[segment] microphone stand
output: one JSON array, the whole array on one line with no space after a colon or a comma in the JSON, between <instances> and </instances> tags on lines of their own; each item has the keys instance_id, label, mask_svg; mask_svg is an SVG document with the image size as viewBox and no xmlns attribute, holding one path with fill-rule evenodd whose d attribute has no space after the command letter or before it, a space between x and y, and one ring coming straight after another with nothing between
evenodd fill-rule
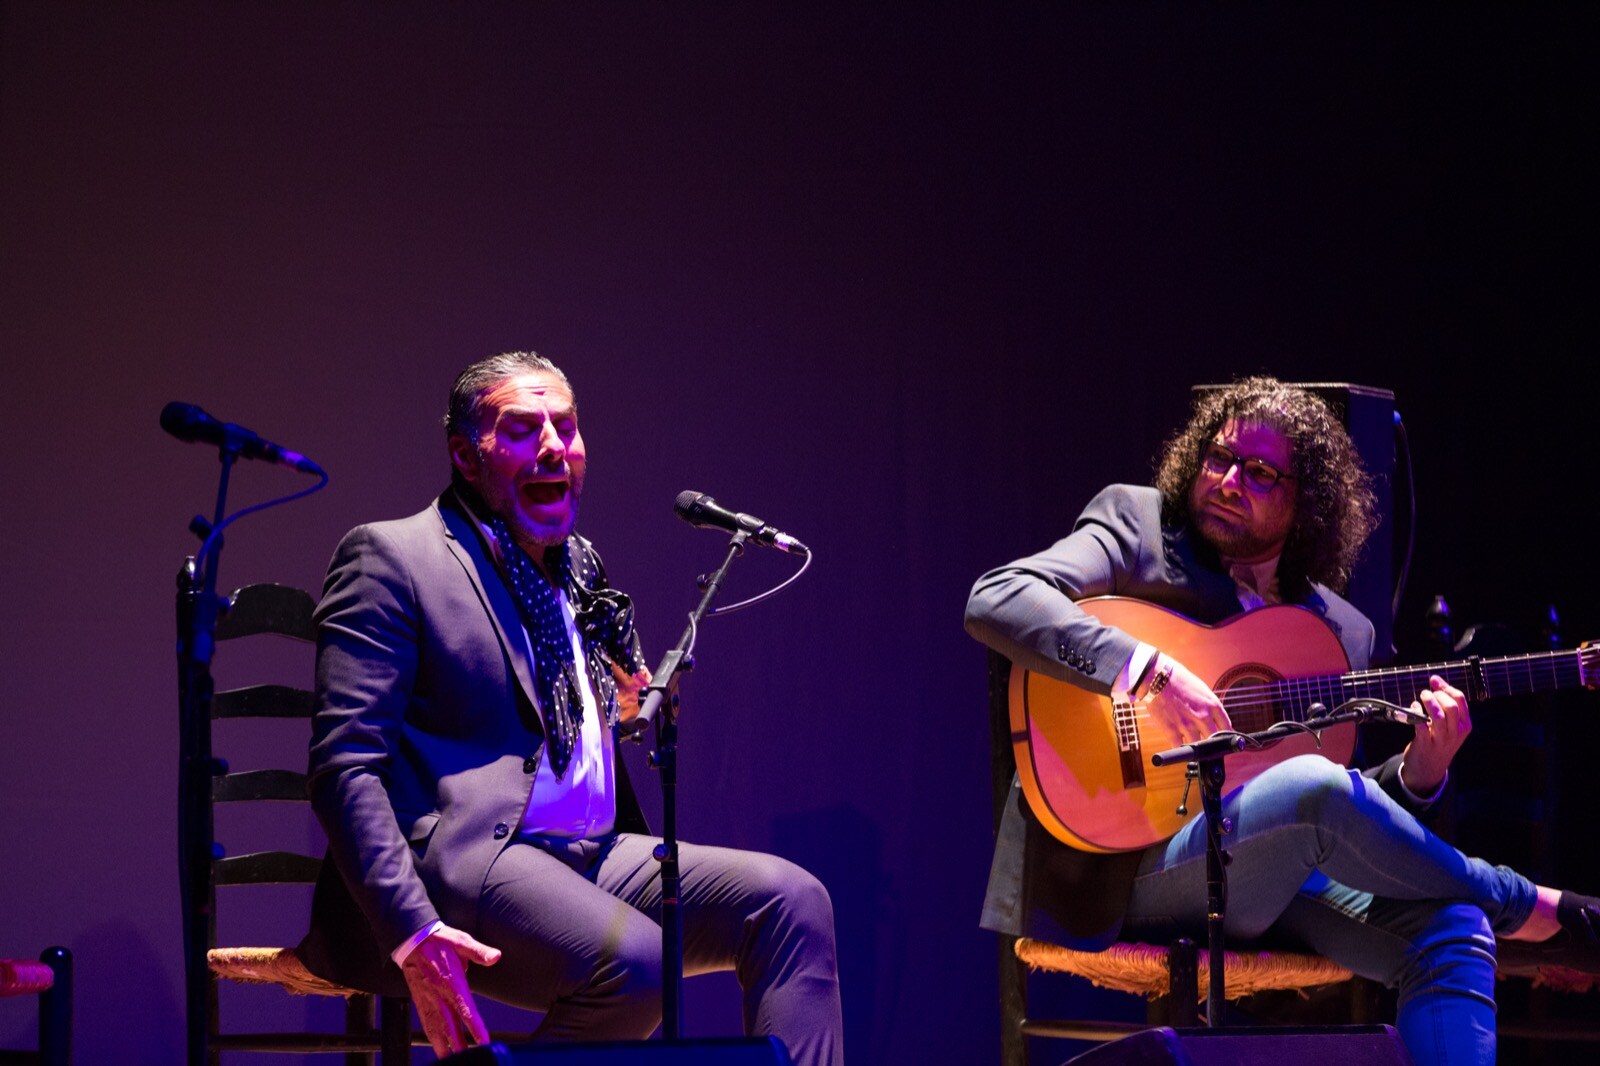
<instances>
[{"instance_id":1,"label":"microphone stand","mask_svg":"<svg viewBox=\"0 0 1600 1066\"><path fill-rule=\"evenodd\" d=\"M214 900L210 872L211 862L222 857L223 849L214 840L215 827L211 803L213 779L228 772L225 762L212 756L211 714L215 683L211 672L217 620L230 604L216 592L224 527L241 516L318 491L328 482L327 474L304 457L296 468L322 477L316 487L246 508L231 517L226 514L226 502L233 464L246 453L253 435L226 434L217 442L221 467L213 519L195 516L187 527L203 542L199 555L186 557L177 575L176 615L180 745L178 786L179 874L184 948L186 1045L188 1066L209 1066L209 1024L216 1012L216 989L209 972L207 946L214 932Z\"/></svg>"},{"instance_id":2,"label":"microphone stand","mask_svg":"<svg viewBox=\"0 0 1600 1066\"><path fill-rule=\"evenodd\" d=\"M208 1023L215 991L208 979L207 945L214 917L208 865L217 857L210 795L212 778L224 770L211 754L211 705L215 686L210 667L214 650L216 621L224 605L215 591L223 539L219 533L203 559L187 556L177 575L177 650L180 740L178 806L180 886L184 948L187 1063L191 1066L205 1066L209 1062ZM213 520L196 515L188 527L204 542L223 521L232 466L240 452L238 444L225 444L218 449L221 468Z\"/></svg>"},{"instance_id":3,"label":"microphone stand","mask_svg":"<svg viewBox=\"0 0 1600 1066\"><path fill-rule=\"evenodd\" d=\"M1227 903L1227 868L1230 858L1221 839L1234 828L1222 813L1223 787L1226 775L1225 758L1240 751L1259 751L1291 737L1347 723L1362 723L1387 711L1375 701L1355 700L1342 705L1334 711L1315 715L1303 722L1280 722L1255 733L1224 732L1193 743L1153 754L1151 764L1159 767L1187 761L1185 792L1177 813L1187 814L1188 785L1198 780L1206 826L1208 992L1206 1027L1221 1027L1226 1010L1224 951L1224 925ZM1312 703L1307 710L1326 709L1319 703Z\"/></svg>"},{"instance_id":4,"label":"microphone stand","mask_svg":"<svg viewBox=\"0 0 1600 1066\"><path fill-rule=\"evenodd\" d=\"M719 591L733 560L742 554L751 532L740 530L731 537L723 563L713 574L698 581L703 594L676 646L664 655L653 675L639 714L624 730L629 737L635 737L654 721L656 729L656 750L650 754L650 764L659 771L663 798L661 843L653 849L653 856L660 865L662 888L662 1033L665 1041L679 1041L683 1035L683 937L676 823L677 747L677 714L680 704L679 685L681 676L694 668L692 650L699 624ZM659 714L664 703L670 708L667 714Z\"/></svg>"}]
</instances>

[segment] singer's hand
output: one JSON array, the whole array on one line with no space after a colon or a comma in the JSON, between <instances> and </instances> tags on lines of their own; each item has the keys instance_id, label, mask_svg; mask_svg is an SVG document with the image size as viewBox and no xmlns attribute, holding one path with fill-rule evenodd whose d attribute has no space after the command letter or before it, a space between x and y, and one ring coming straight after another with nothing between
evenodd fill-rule
<instances>
[{"instance_id":1,"label":"singer's hand","mask_svg":"<svg viewBox=\"0 0 1600 1066\"><path fill-rule=\"evenodd\" d=\"M640 711L640 694L652 679L651 671L642 667L637 673L629 674L616 664L611 663L611 672L617 684L617 693L620 721L627 722L637 717Z\"/></svg>"},{"instance_id":2,"label":"singer's hand","mask_svg":"<svg viewBox=\"0 0 1600 1066\"><path fill-rule=\"evenodd\" d=\"M477 941L465 932L442 925L408 954L401 968L425 1032L436 1055L441 1057L461 1051L472 1044L488 1043L488 1031L467 985L466 967L469 962L487 966L499 961L502 953Z\"/></svg>"},{"instance_id":3,"label":"singer's hand","mask_svg":"<svg viewBox=\"0 0 1600 1066\"><path fill-rule=\"evenodd\" d=\"M1415 735L1404 751L1401 773L1402 782L1415 796L1426 797L1436 792L1443 781L1449 765L1472 729L1468 703L1463 693L1435 674L1429 678L1429 686L1412 705L1412 709L1427 716L1429 722L1415 726Z\"/></svg>"},{"instance_id":4,"label":"singer's hand","mask_svg":"<svg viewBox=\"0 0 1600 1066\"><path fill-rule=\"evenodd\" d=\"M1174 739L1174 746L1201 740L1215 732L1231 728L1231 723L1220 700L1207 684L1180 663L1163 653L1159 654L1153 673L1171 663L1172 673L1166 685L1144 704L1145 714Z\"/></svg>"}]
</instances>

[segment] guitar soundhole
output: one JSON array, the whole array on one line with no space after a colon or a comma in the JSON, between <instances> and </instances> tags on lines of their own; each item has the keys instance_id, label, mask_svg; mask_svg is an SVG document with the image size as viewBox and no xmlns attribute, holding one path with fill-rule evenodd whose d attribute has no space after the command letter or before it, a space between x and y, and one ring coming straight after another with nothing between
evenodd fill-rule
<instances>
[{"instance_id":1,"label":"guitar soundhole","mask_svg":"<svg viewBox=\"0 0 1600 1066\"><path fill-rule=\"evenodd\" d=\"M1278 696L1283 675L1265 664L1257 663L1243 663L1230 668L1213 683L1213 689L1223 701L1234 729L1244 733L1266 728L1281 718Z\"/></svg>"}]
</instances>

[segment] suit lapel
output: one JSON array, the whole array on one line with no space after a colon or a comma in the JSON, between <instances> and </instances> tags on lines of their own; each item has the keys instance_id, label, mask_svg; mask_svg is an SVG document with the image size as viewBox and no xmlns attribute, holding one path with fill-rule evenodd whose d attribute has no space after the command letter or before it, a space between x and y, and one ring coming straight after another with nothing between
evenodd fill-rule
<instances>
[{"instance_id":1,"label":"suit lapel","mask_svg":"<svg viewBox=\"0 0 1600 1066\"><path fill-rule=\"evenodd\" d=\"M443 533L450 551L461 565L480 598L526 698L535 711L533 728L540 731L537 699L533 682L534 668L530 661L522 622L508 588L491 559L473 522L456 507L447 493L434 503L443 525Z\"/></svg>"},{"instance_id":2,"label":"suit lapel","mask_svg":"<svg viewBox=\"0 0 1600 1066\"><path fill-rule=\"evenodd\" d=\"M1227 573L1221 571L1215 553L1203 547L1189 529L1174 530L1162 527L1163 547L1167 563L1162 585L1194 597L1191 603L1179 603L1179 608L1198 622L1213 625L1242 611L1234 581Z\"/></svg>"}]
</instances>

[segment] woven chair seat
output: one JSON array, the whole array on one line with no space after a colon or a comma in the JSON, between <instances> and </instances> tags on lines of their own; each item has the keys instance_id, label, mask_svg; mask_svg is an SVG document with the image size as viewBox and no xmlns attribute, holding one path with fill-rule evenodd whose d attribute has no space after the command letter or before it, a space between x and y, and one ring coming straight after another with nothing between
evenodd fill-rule
<instances>
[{"instance_id":1,"label":"woven chair seat","mask_svg":"<svg viewBox=\"0 0 1600 1066\"><path fill-rule=\"evenodd\" d=\"M0 997L7 997L41 993L53 987L54 973L50 967L39 961L0 958Z\"/></svg>"},{"instance_id":2,"label":"woven chair seat","mask_svg":"<svg viewBox=\"0 0 1600 1066\"><path fill-rule=\"evenodd\" d=\"M1542 987L1561 992L1588 993L1600 987L1600 975L1557 966L1535 966L1525 967L1510 966L1497 969L1497 977L1501 980L1512 978L1524 978L1530 980L1534 988Z\"/></svg>"},{"instance_id":3,"label":"woven chair seat","mask_svg":"<svg viewBox=\"0 0 1600 1066\"><path fill-rule=\"evenodd\" d=\"M232 947L211 949L207 954L209 969L220 978L245 983L277 985L294 994L350 997L363 993L319 978L310 972L291 948Z\"/></svg>"},{"instance_id":4,"label":"woven chair seat","mask_svg":"<svg viewBox=\"0 0 1600 1066\"><path fill-rule=\"evenodd\" d=\"M1169 993L1169 949L1160 946L1120 941L1101 953L1079 951L1024 937L1016 942L1015 954L1032 969L1072 973L1086 978L1097 986L1155 998ZM1351 972L1320 956L1278 952L1224 952L1225 996L1231 999L1269 990L1301 990L1350 980ZM1208 952L1199 953L1199 991L1202 998L1209 994Z\"/></svg>"}]
</instances>

